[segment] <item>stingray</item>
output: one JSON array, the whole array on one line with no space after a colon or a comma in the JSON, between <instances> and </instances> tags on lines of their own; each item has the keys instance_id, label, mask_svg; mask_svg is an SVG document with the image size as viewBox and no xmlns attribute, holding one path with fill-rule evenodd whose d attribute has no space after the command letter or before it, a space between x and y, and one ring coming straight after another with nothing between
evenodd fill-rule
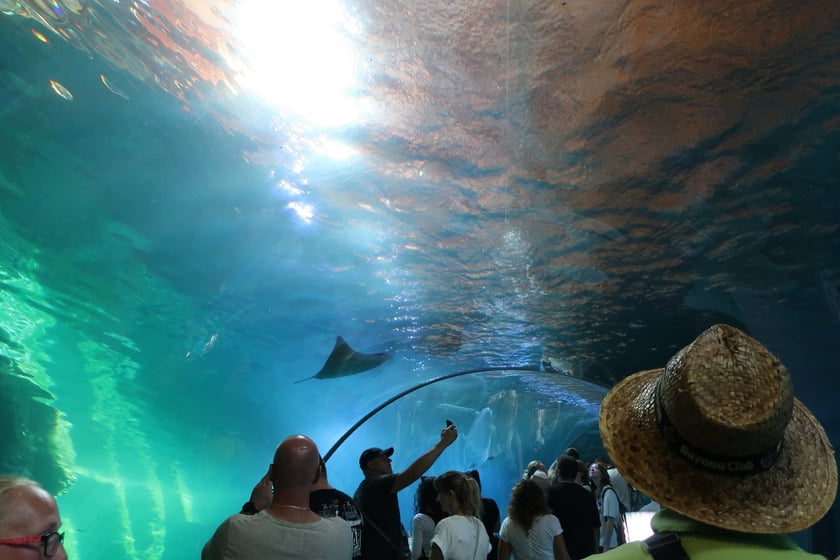
<instances>
[{"instance_id":1,"label":"stingray","mask_svg":"<svg viewBox=\"0 0 840 560\"><path fill-rule=\"evenodd\" d=\"M384 352L367 354L353 350L341 336L337 336L335 345L322 368L313 376L295 381L297 383L314 378L322 379L348 376L364 372L377 367L391 358L391 354Z\"/></svg>"}]
</instances>

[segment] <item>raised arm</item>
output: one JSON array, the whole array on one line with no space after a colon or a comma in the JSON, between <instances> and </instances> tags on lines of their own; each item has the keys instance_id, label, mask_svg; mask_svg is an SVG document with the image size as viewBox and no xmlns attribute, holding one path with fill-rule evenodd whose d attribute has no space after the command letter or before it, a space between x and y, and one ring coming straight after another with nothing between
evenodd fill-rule
<instances>
[{"instance_id":1,"label":"raised arm","mask_svg":"<svg viewBox=\"0 0 840 560\"><path fill-rule=\"evenodd\" d=\"M268 471L258 482L252 491L249 501L244 504L240 513L246 515L252 515L266 508L270 505L273 495L273 485L270 479L272 465L269 465Z\"/></svg>"},{"instance_id":2,"label":"raised arm","mask_svg":"<svg viewBox=\"0 0 840 560\"><path fill-rule=\"evenodd\" d=\"M453 425L441 430L440 439L438 443L428 451L416 459L411 465L396 476L390 493L396 493L410 485L420 478L434 463L438 459L445 449L455 441L458 435L456 426Z\"/></svg>"}]
</instances>

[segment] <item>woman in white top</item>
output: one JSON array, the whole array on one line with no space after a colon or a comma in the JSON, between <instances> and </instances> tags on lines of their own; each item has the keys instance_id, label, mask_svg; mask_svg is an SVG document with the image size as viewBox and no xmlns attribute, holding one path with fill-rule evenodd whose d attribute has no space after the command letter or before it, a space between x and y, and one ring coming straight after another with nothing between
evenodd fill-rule
<instances>
[{"instance_id":1,"label":"woman in white top","mask_svg":"<svg viewBox=\"0 0 840 560\"><path fill-rule=\"evenodd\" d=\"M428 559L430 553L432 540L437 523L446 516L437 500L437 492L434 486L434 476L423 476L420 481L415 497L415 509L416 513L412 521L412 537L413 535L411 554L413 560Z\"/></svg>"},{"instance_id":2,"label":"woman in white top","mask_svg":"<svg viewBox=\"0 0 840 560\"><path fill-rule=\"evenodd\" d=\"M449 471L435 478L434 483L442 509L451 514L437 524L432 542L430 560L485 560L491 548L490 542L483 524L479 517L481 513L481 498L478 483L461 472Z\"/></svg>"},{"instance_id":3,"label":"woman in white top","mask_svg":"<svg viewBox=\"0 0 840 560\"><path fill-rule=\"evenodd\" d=\"M508 514L501 525L498 558L500 560L509 560L512 553L515 560L570 560L559 521L552 513L547 504L546 492L534 480L521 480L514 486L509 503Z\"/></svg>"},{"instance_id":4,"label":"woman in white top","mask_svg":"<svg viewBox=\"0 0 840 560\"><path fill-rule=\"evenodd\" d=\"M601 518L601 532L599 544L599 552L605 552L618 546L618 532L623 530L621 521L619 502L617 494L611 485L609 476L605 467L597 463L592 463L589 468L589 478L595 485L595 494Z\"/></svg>"}]
</instances>

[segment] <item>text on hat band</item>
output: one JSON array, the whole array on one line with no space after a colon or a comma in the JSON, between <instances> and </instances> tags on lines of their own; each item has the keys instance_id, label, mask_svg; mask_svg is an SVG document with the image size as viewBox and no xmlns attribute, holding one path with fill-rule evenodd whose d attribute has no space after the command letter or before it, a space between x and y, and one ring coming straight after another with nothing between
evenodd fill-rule
<instances>
[{"instance_id":1,"label":"text on hat band","mask_svg":"<svg viewBox=\"0 0 840 560\"><path fill-rule=\"evenodd\" d=\"M769 449L760 453L738 457L712 454L692 445L684 440L668 417L661 402L659 391L660 384L657 383L654 397L657 423L668 446L684 459L697 466L706 470L722 474L741 475L750 475L759 473L767 470L775 463L781 453L782 445L781 439Z\"/></svg>"}]
</instances>

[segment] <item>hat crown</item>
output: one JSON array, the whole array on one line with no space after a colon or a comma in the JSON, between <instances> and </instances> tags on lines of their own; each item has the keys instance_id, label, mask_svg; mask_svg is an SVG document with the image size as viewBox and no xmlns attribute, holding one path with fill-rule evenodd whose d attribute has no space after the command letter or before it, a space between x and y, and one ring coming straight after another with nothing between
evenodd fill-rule
<instances>
[{"instance_id":1,"label":"hat crown","mask_svg":"<svg viewBox=\"0 0 840 560\"><path fill-rule=\"evenodd\" d=\"M679 351L668 363L658 383L657 392L661 408L679 438L693 447L711 455L730 457L747 457L763 453L780 444L792 414L794 400L792 382L789 373L779 360L762 345L738 329L724 325L715 325L699 336L693 343Z\"/></svg>"}]
</instances>

